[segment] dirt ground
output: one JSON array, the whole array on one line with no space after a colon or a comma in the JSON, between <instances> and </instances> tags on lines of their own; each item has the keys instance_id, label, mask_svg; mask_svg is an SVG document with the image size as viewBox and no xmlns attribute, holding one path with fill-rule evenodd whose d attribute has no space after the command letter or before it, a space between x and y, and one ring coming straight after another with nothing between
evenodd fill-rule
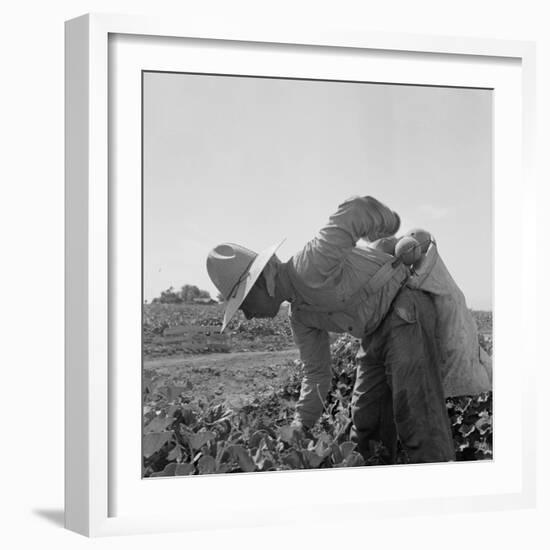
<instances>
[{"instance_id":1,"label":"dirt ground","mask_svg":"<svg viewBox=\"0 0 550 550\"><path fill-rule=\"evenodd\" d=\"M179 386L192 387L193 397L209 400L224 401L232 408L239 408L261 395L279 389L297 369L295 362L300 356L295 348L290 350L222 353L216 353L193 356L173 356L144 360L144 371L149 376L160 376L166 379L167 383Z\"/></svg>"}]
</instances>

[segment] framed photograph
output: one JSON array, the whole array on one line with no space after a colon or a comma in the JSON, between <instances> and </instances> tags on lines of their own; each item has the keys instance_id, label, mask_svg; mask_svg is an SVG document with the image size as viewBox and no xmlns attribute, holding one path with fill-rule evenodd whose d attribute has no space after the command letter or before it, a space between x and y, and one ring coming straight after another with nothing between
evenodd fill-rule
<instances>
[{"instance_id":1,"label":"framed photograph","mask_svg":"<svg viewBox=\"0 0 550 550\"><path fill-rule=\"evenodd\" d=\"M374 33L292 32L281 29L207 29L163 19L89 14L66 23L66 527L89 536L172 531L333 519L360 521L365 517L532 507L535 498L534 353L528 338L536 297L528 277L536 252L528 237L535 229L536 188L531 176L534 105L534 45L524 42Z\"/></svg>"}]
</instances>

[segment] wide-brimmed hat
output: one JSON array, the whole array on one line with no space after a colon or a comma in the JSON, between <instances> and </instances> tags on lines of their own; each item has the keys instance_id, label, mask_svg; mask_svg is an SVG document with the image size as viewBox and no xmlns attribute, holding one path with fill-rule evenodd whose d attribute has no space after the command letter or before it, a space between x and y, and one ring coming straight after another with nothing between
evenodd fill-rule
<instances>
[{"instance_id":1,"label":"wide-brimmed hat","mask_svg":"<svg viewBox=\"0 0 550 550\"><path fill-rule=\"evenodd\" d=\"M207 271L212 281L223 297L225 304L224 317L221 332L224 330L254 285L266 265L277 250L283 244L284 240L273 245L259 253L259 254L242 246L232 243L223 243L217 246L210 251L207 258Z\"/></svg>"}]
</instances>

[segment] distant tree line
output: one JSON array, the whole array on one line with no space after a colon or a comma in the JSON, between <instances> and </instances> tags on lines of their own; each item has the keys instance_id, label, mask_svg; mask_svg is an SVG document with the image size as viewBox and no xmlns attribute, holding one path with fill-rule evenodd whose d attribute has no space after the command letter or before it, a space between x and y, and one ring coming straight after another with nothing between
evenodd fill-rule
<instances>
[{"instance_id":1,"label":"distant tree line","mask_svg":"<svg viewBox=\"0 0 550 550\"><path fill-rule=\"evenodd\" d=\"M153 298L152 303L172 304L193 303L216 303L216 301L212 299L209 292L204 290L199 289L196 285L191 285L187 284L182 286L180 290L175 290L173 286L166 290L162 291L160 297Z\"/></svg>"}]
</instances>

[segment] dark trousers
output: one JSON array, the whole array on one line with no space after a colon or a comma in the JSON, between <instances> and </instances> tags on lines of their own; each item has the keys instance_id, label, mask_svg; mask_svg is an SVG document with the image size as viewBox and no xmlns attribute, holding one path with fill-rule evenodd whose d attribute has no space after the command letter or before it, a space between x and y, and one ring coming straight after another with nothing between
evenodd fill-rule
<instances>
[{"instance_id":1,"label":"dark trousers","mask_svg":"<svg viewBox=\"0 0 550 550\"><path fill-rule=\"evenodd\" d=\"M389 452L389 463L395 462L398 438L411 463L450 461L455 459L454 446L446 408L440 372L441 361L437 345L435 331L436 316L432 301L427 293L403 287L394 301L388 314L374 333L364 338L357 356L357 377L352 399L352 439L358 446L358 451L367 459L371 454L374 441L382 441Z\"/></svg>"}]
</instances>

